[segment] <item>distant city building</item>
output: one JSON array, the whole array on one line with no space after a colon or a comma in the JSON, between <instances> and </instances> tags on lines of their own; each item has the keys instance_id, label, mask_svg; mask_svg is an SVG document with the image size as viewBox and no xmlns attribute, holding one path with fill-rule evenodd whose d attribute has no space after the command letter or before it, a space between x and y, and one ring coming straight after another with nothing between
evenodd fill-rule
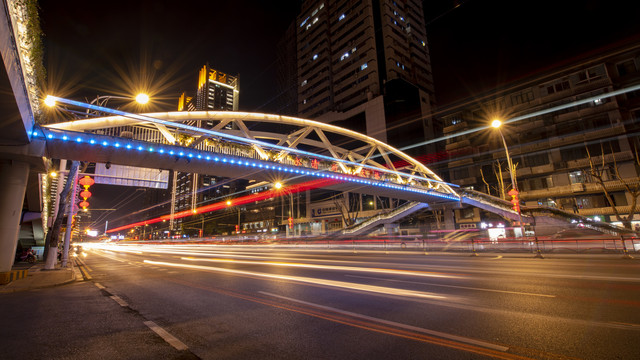
<instances>
[{"instance_id":1,"label":"distant city building","mask_svg":"<svg viewBox=\"0 0 640 360\"><path fill-rule=\"evenodd\" d=\"M197 89L194 96L189 96L186 92L182 93L178 101L178 111L237 111L239 103L239 77L230 75L212 68L208 65L204 65L199 72ZM214 176L180 172L174 172L173 176L171 201L173 212L178 212L186 210L194 210L199 206L210 202L224 194L232 193L243 188L242 181L220 181L224 179ZM197 120L192 125L204 128L211 128L213 124ZM192 138L177 139L188 146ZM177 219L176 224L182 224L184 219ZM179 230L174 224L175 230Z\"/></svg>"},{"instance_id":2,"label":"distant city building","mask_svg":"<svg viewBox=\"0 0 640 360\"><path fill-rule=\"evenodd\" d=\"M515 175L520 198L528 206L549 206L608 222L618 223L614 210L623 216L628 216L635 197L625 189L625 184L638 189L640 165L638 161L638 119L640 115L640 90L627 92L611 97L606 94L640 84L640 45L634 43L599 55L575 61L570 66L554 69L505 86L497 91L481 95L438 109L439 116L443 123L448 159L433 169L451 182L461 186L504 198L511 185L503 143L497 129L487 128L492 120L499 119L507 122L500 128L505 138L509 153L516 167ZM476 208L471 207L455 210L458 227L480 227L482 223L496 218ZM601 175L609 197L597 182ZM637 214L632 222L636 227L640 218Z\"/></svg>"}]
</instances>

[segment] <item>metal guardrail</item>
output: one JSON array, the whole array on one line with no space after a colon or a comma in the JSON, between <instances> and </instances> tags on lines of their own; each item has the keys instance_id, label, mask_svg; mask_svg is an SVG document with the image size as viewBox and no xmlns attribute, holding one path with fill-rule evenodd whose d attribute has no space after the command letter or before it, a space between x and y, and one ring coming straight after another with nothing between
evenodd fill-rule
<instances>
[{"instance_id":1,"label":"metal guardrail","mask_svg":"<svg viewBox=\"0 0 640 360\"><path fill-rule=\"evenodd\" d=\"M603 222L595 222L590 218L555 208L540 206L538 207L522 207L522 213L523 219L535 223L539 221L539 217L545 217L549 219L554 219L566 223L579 223L586 228L617 236L624 234L634 233L632 231ZM517 214L511 207L512 205L507 201L479 192L472 190L460 190L461 196L480 202L488 206L491 206L506 212Z\"/></svg>"}]
</instances>

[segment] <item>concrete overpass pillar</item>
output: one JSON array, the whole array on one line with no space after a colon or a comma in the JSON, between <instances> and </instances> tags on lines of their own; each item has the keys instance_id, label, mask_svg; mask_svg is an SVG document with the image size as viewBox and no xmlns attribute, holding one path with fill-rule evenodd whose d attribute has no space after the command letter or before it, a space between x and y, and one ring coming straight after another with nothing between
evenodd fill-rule
<instances>
[{"instance_id":1,"label":"concrete overpass pillar","mask_svg":"<svg viewBox=\"0 0 640 360\"><path fill-rule=\"evenodd\" d=\"M14 261L18 238L21 216L29 172L29 164L23 162L8 160L0 160L0 202L0 273L9 272L11 269Z\"/></svg>"},{"instance_id":2,"label":"concrete overpass pillar","mask_svg":"<svg viewBox=\"0 0 640 360\"><path fill-rule=\"evenodd\" d=\"M444 224L444 228L447 230L455 230L455 210L449 207L446 207L443 211Z\"/></svg>"}]
</instances>

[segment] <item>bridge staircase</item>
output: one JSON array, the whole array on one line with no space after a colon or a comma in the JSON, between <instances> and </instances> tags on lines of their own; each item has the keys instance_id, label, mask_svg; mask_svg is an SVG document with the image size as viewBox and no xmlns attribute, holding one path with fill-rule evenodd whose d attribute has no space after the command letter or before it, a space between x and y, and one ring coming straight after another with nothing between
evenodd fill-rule
<instances>
[{"instance_id":1,"label":"bridge staircase","mask_svg":"<svg viewBox=\"0 0 640 360\"><path fill-rule=\"evenodd\" d=\"M631 231L603 222L596 222L589 218L552 207L539 206L537 207L521 207L522 221L536 226L561 227L565 228L569 224L580 224L579 226L604 233L618 236ZM499 215L505 218L515 221L519 220L518 212L514 211L510 202L493 196L476 191L467 189L457 191L461 196L462 203L471 205L491 212Z\"/></svg>"},{"instance_id":2,"label":"bridge staircase","mask_svg":"<svg viewBox=\"0 0 640 360\"><path fill-rule=\"evenodd\" d=\"M393 210L381 213L373 216L359 223L352 225L341 230L339 236L354 236L363 235L371 232L381 226L399 221L405 217L428 207L428 204L420 202L409 202Z\"/></svg>"}]
</instances>

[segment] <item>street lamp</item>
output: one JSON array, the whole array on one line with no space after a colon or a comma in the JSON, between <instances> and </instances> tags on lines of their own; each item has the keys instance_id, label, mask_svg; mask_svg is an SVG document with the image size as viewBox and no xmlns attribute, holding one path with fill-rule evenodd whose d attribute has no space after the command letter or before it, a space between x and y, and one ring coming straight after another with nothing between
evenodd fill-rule
<instances>
[{"instance_id":1,"label":"street lamp","mask_svg":"<svg viewBox=\"0 0 640 360\"><path fill-rule=\"evenodd\" d=\"M283 191L283 195L289 194L290 199L289 214L288 219L287 228L289 231L294 230L293 227L293 193L285 189L283 189L283 185L281 182L278 182L274 183L274 188L278 191L282 190ZM284 218L283 213L280 217ZM295 236L295 231L293 231L293 235ZM284 205L283 204L282 209L284 209Z\"/></svg>"},{"instance_id":2,"label":"street lamp","mask_svg":"<svg viewBox=\"0 0 640 360\"><path fill-rule=\"evenodd\" d=\"M236 226L236 233L239 234L240 234L240 229L241 217L240 208L238 205L237 209L238 217L238 222ZM232 205L232 201L231 200L227 200L226 203L227 206L231 206Z\"/></svg>"},{"instance_id":3,"label":"street lamp","mask_svg":"<svg viewBox=\"0 0 640 360\"><path fill-rule=\"evenodd\" d=\"M525 235L523 226L522 222L522 218L520 206L519 201L519 194L517 184L516 175L514 174L514 170L511 158L509 154L508 147L504 136L500 128L502 124L501 120L496 119L492 121L491 126L496 129L500 135L503 143L506 155L512 186L512 191L510 191L510 195L515 199L514 206L518 213L519 223L521 231L521 237Z\"/></svg>"}]
</instances>

